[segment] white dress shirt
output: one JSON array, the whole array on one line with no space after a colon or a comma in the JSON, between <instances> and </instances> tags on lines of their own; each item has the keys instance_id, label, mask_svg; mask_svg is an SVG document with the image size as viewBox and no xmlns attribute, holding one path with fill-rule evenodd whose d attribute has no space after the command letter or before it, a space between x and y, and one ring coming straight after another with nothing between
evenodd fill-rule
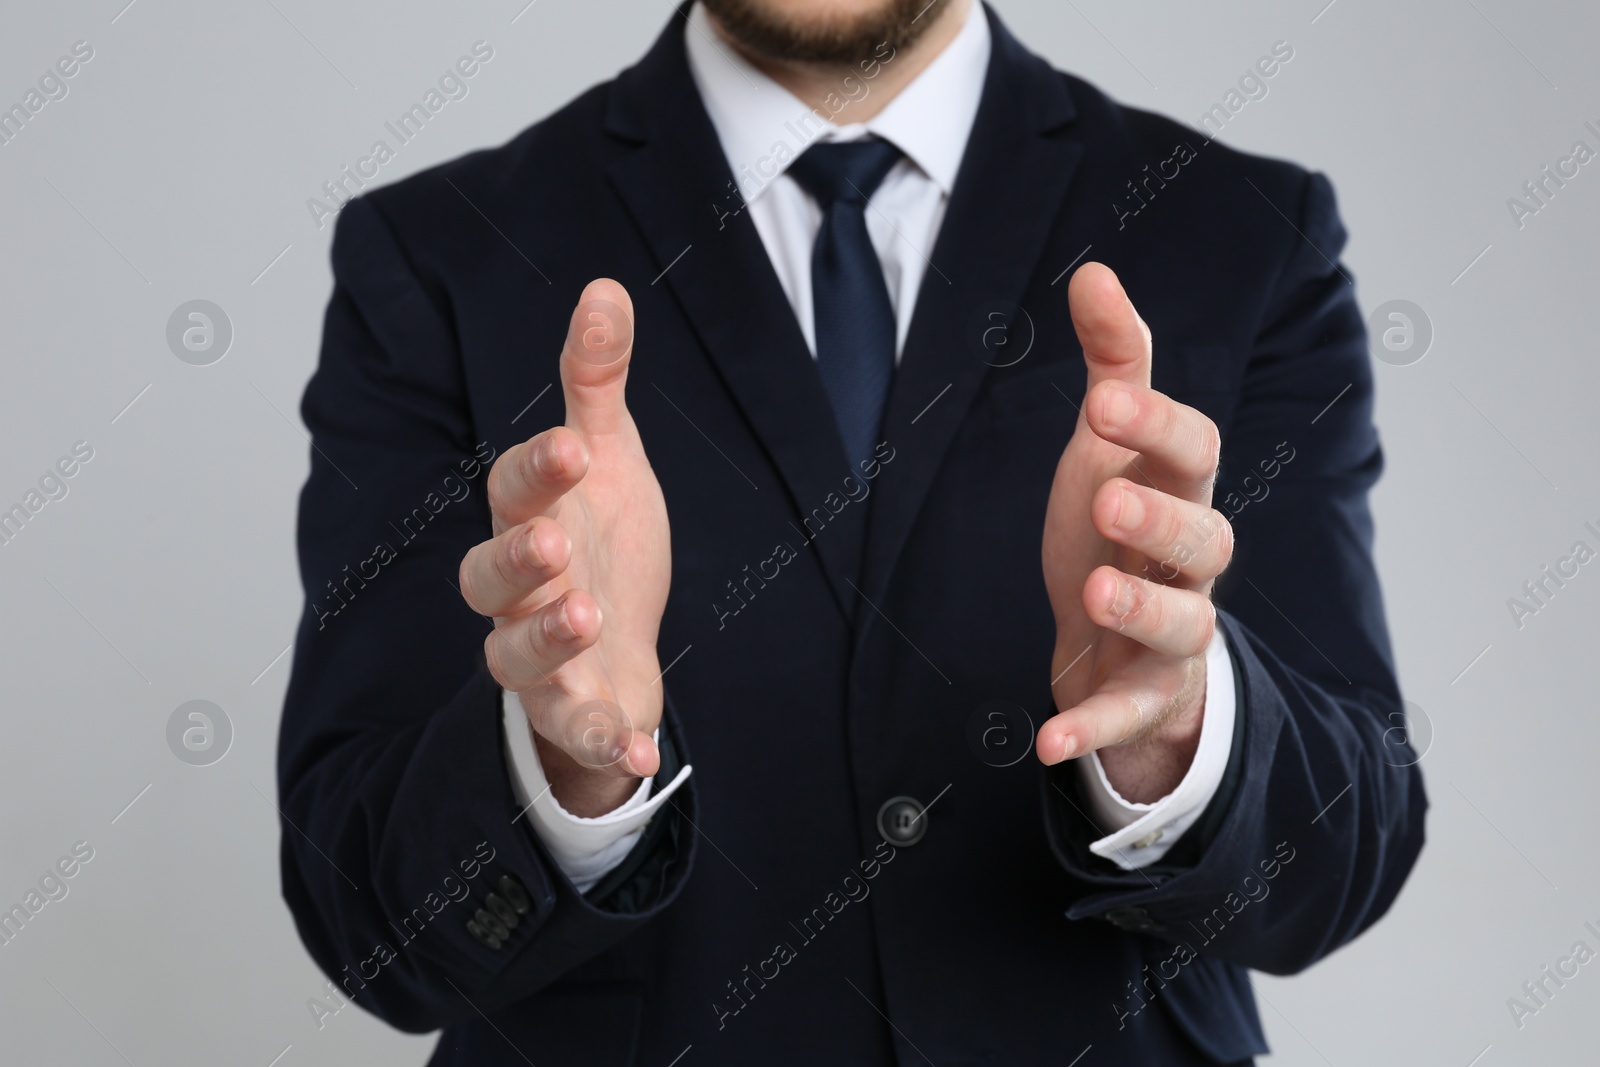
<instances>
[{"instance_id":1,"label":"white dress shirt","mask_svg":"<svg viewBox=\"0 0 1600 1067\"><path fill-rule=\"evenodd\" d=\"M904 153L869 200L866 230L881 263L897 321L896 361L906 337L914 304L976 115L989 59L990 33L981 4L970 1L963 27L943 51L877 115L864 122L850 122L851 105L877 90L864 74L842 81L832 102L815 111L747 62L719 37L699 4L692 8L685 31L690 70L739 188L724 210L732 214L748 211L813 355L815 348L810 256L822 216L818 206L786 169L810 143L878 137L892 142ZM1206 707L1198 749L1189 771L1172 793L1151 804L1126 802L1108 781L1097 753L1077 760L1093 823L1103 835L1090 849L1129 871L1158 861L1203 812L1221 782L1231 750L1236 698L1230 656L1220 630L1207 649ZM550 793L519 698L507 691L503 703L508 759L515 796L557 864L580 891L587 891L623 860L642 834L645 823L691 774L688 765L653 798L650 778L617 810L592 820L567 813Z\"/></svg>"}]
</instances>

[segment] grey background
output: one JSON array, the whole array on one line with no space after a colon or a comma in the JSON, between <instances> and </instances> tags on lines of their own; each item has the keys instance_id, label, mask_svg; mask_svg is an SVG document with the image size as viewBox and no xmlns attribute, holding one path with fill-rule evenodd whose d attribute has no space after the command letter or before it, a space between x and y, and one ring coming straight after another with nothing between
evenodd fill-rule
<instances>
[{"instance_id":1,"label":"grey background","mask_svg":"<svg viewBox=\"0 0 1600 1067\"><path fill-rule=\"evenodd\" d=\"M0 154L1 505L10 506L80 439L95 455L0 554L3 696L0 749L0 905L14 904L75 841L88 840L95 856L0 954L0 1037L7 1062L302 1065L423 1063L433 1039L403 1036L350 1007L318 1028L305 1002L322 988L279 896L272 760L289 643L300 610L291 529L308 451L295 408L314 361L329 282L327 229L318 230L304 204L480 38L496 50L481 74L381 171L385 182L510 135L638 57L671 14L667 3L489 0L455 3L97 1L0 7L0 104L18 100L55 59L84 38L96 55ZM1600 523L1594 241L1600 233L1600 163L1588 166L1519 231L1505 200L1600 123L1600 9L1579 2L1310 0L1229 3L1000 0L1000 12L1027 44L1122 99L1192 123L1279 39L1296 56L1228 125L1221 140L1328 171L1353 236L1346 256L1365 310L1401 298L1425 308L1436 334L1425 360L1376 369L1389 472L1377 492L1378 548L1405 690L1431 721L1429 847L1393 912L1364 938L1299 978L1257 980L1276 1064L1556 1064L1592 1062L1600 964L1587 966L1519 1030L1505 1001L1599 923L1595 705L1600 563L1590 564L1519 630L1505 601ZM169 314L194 298L220 304L233 323L232 350L210 367L180 362L164 339ZM183 762L168 749L168 718L189 700L214 701L232 722L231 750L209 766Z\"/></svg>"}]
</instances>

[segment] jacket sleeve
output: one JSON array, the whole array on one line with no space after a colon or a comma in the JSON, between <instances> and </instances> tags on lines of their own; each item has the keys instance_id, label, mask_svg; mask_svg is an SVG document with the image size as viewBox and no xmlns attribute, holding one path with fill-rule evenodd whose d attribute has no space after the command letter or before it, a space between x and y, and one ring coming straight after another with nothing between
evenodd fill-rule
<instances>
[{"instance_id":1,"label":"jacket sleeve","mask_svg":"<svg viewBox=\"0 0 1600 1067\"><path fill-rule=\"evenodd\" d=\"M678 822L695 814L692 782L674 798L664 826L646 837L624 865L626 875L582 896L550 860L514 801L504 753L499 687L483 666L482 645L490 624L467 608L456 587L458 563L469 547L491 534L485 483L495 454L511 443L473 425L448 296L415 270L379 206L358 198L341 212L333 248L335 288L326 316L319 364L301 408L312 439L311 473L299 501L298 550L308 609L299 628L280 738L278 766L283 891L306 947L346 996L398 1027L419 1033L528 997L636 930L676 896L691 866L693 838ZM682 740L669 704L662 757L683 760Z\"/></svg>"},{"instance_id":2,"label":"jacket sleeve","mask_svg":"<svg viewBox=\"0 0 1600 1067\"><path fill-rule=\"evenodd\" d=\"M1361 933L1388 909L1421 850L1426 802L1416 756L1408 743L1372 552L1373 527L1366 496L1382 468L1381 452L1372 420L1373 384L1362 319L1348 274L1336 265L1345 237L1326 178L1306 178L1296 224L1300 232L1261 319L1233 417L1223 429L1223 458L1214 503L1235 526L1236 556L1214 589L1220 622L1238 671L1238 716L1229 778L1183 859L1126 874L1087 851L1095 835L1067 771L1053 769L1045 790L1048 826L1058 857L1084 890L1067 912L1074 919L1098 919L1190 949L1208 959L1282 975L1303 969Z\"/></svg>"}]
</instances>

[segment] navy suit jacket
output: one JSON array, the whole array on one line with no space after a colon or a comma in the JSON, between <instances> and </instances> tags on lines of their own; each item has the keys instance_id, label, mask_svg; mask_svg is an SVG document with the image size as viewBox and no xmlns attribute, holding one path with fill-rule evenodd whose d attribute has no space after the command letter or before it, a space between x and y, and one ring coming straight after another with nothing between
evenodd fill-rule
<instances>
[{"instance_id":1,"label":"navy suit jacket","mask_svg":"<svg viewBox=\"0 0 1600 1067\"><path fill-rule=\"evenodd\" d=\"M1367 494L1381 467L1363 319L1338 255L1345 240L1328 181L1289 164L1243 155L1171 121L1121 106L1023 49L989 11L994 48L979 110L892 386L875 469L850 471L816 367L748 214L728 199L732 175L689 75L678 17L641 62L495 150L479 152L353 200L340 212L321 360L303 403L314 446L297 529L308 611L299 631L279 750L283 889L304 943L344 997L408 1032L443 1029L434 1064L642 1065L695 1064L1067 1064L1183 1064L1243 1062L1266 1049L1245 970L1293 973L1348 942L1388 909L1421 848L1426 800L1408 748L1373 560ZM1071 766L1045 771L1026 748L1048 714L1054 626L1039 563L1046 495L1084 390L1085 368L1068 314L1064 275L1086 255L1114 268L1155 334L1154 386L1215 419L1224 440L1216 501L1236 527L1237 555L1214 592L1236 667L1239 717L1227 780L1202 820L1159 865L1130 874L1088 852L1095 837ZM696 770L612 879L580 895L517 812L504 755L499 692L482 659L489 622L469 611L454 583L462 554L490 534L486 470L494 454L563 419L557 357L581 286L603 275L627 285L637 314L628 400L671 513L673 579L658 646L667 674L666 756ZM900 794L929 805L920 843L891 848L875 826L881 803ZM467 929L495 887L527 908L495 948Z\"/></svg>"}]
</instances>

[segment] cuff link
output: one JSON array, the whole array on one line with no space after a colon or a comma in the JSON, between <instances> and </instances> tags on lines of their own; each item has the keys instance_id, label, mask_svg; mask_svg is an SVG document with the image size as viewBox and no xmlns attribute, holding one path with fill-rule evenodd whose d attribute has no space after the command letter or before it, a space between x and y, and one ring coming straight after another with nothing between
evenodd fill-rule
<instances>
[{"instance_id":1,"label":"cuff link","mask_svg":"<svg viewBox=\"0 0 1600 1067\"><path fill-rule=\"evenodd\" d=\"M1146 848L1162 840L1164 833L1164 828L1158 828L1134 841L1130 846L1135 849L1141 849Z\"/></svg>"}]
</instances>

